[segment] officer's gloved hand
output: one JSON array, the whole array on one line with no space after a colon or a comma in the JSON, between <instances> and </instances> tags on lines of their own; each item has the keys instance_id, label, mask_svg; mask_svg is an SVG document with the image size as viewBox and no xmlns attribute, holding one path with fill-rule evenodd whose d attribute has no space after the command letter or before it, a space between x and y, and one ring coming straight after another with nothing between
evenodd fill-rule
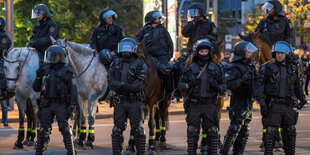
<instances>
[{"instance_id":1,"label":"officer's gloved hand","mask_svg":"<svg viewBox=\"0 0 310 155\"><path fill-rule=\"evenodd\" d=\"M268 112L268 111L267 107L268 109L267 105L261 105L260 108L261 115L264 117L267 116Z\"/></svg>"},{"instance_id":2,"label":"officer's gloved hand","mask_svg":"<svg viewBox=\"0 0 310 155\"><path fill-rule=\"evenodd\" d=\"M200 21L200 17L194 17L193 22L195 24L199 22Z\"/></svg>"},{"instance_id":3,"label":"officer's gloved hand","mask_svg":"<svg viewBox=\"0 0 310 155\"><path fill-rule=\"evenodd\" d=\"M36 71L36 77L38 78L42 78L44 75L44 70L42 68L38 68Z\"/></svg>"},{"instance_id":4,"label":"officer's gloved hand","mask_svg":"<svg viewBox=\"0 0 310 155\"><path fill-rule=\"evenodd\" d=\"M194 87L198 85L200 80L197 78L193 79L192 81L188 82L188 86L189 88Z\"/></svg>"},{"instance_id":5,"label":"officer's gloved hand","mask_svg":"<svg viewBox=\"0 0 310 155\"><path fill-rule=\"evenodd\" d=\"M74 110L74 106L73 105L69 105L71 106L67 107L65 118L66 119L68 120L72 115L72 114Z\"/></svg>"},{"instance_id":6,"label":"officer's gloved hand","mask_svg":"<svg viewBox=\"0 0 310 155\"><path fill-rule=\"evenodd\" d=\"M247 81L251 79L252 77L252 76L251 72L249 72L245 73L242 77L242 81L246 82Z\"/></svg>"},{"instance_id":7,"label":"officer's gloved hand","mask_svg":"<svg viewBox=\"0 0 310 155\"><path fill-rule=\"evenodd\" d=\"M307 101L305 100L306 101L302 101L295 107L299 110L303 108L306 103L307 105Z\"/></svg>"}]
</instances>

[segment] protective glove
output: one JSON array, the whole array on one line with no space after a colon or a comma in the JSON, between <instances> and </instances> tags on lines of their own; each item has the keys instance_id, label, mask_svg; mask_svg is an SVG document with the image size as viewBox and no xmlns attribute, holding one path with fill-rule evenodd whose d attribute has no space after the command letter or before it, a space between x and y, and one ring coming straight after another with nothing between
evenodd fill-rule
<instances>
[{"instance_id":1,"label":"protective glove","mask_svg":"<svg viewBox=\"0 0 310 155\"><path fill-rule=\"evenodd\" d=\"M266 117L268 113L268 110L266 105L261 105L260 108L261 115L264 117Z\"/></svg>"},{"instance_id":2,"label":"protective glove","mask_svg":"<svg viewBox=\"0 0 310 155\"><path fill-rule=\"evenodd\" d=\"M200 17L194 17L193 22L195 24L199 22L200 21Z\"/></svg>"},{"instance_id":3,"label":"protective glove","mask_svg":"<svg viewBox=\"0 0 310 155\"><path fill-rule=\"evenodd\" d=\"M192 80L193 81L188 82L188 87L190 88L198 85L200 81L200 80L196 78Z\"/></svg>"},{"instance_id":4,"label":"protective glove","mask_svg":"<svg viewBox=\"0 0 310 155\"><path fill-rule=\"evenodd\" d=\"M36 71L36 77L42 78L44 75L44 70L42 68L38 68Z\"/></svg>"},{"instance_id":5,"label":"protective glove","mask_svg":"<svg viewBox=\"0 0 310 155\"><path fill-rule=\"evenodd\" d=\"M299 110L303 108L306 103L307 105L307 101L303 101L299 103L299 104L295 107Z\"/></svg>"},{"instance_id":6,"label":"protective glove","mask_svg":"<svg viewBox=\"0 0 310 155\"><path fill-rule=\"evenodd\" d=\"M74 110L74 107L76 106L70 105L68 108L67 106L65 118L67 120L71 117Z\"/></svg>"}]
</instances>

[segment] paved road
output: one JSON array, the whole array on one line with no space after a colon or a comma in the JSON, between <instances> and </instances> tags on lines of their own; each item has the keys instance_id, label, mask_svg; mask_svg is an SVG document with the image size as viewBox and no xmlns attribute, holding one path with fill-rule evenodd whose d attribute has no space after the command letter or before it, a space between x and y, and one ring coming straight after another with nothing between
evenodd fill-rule
<instances>
[{"instance_id":1,"label":"paved road","mask_svg":"<svg viewBox=\"0 0 310 155\"><path fill-rule=\"evenodd\" d=\"M169 149L157 152L157 154L167 155L176 154L186 154L186 130L185 115L173 115L169 117L170 121L170 127L167 133L167 143ZM113 124L112 119L98 119L95 124L96 139L94 144L95 148L92 150L83 150L79 149L77 150L79 155L85 155L90 154L94 155L99 154L111 154L111 131ZM310 153L310 122L309 124L310 116L310 107L309 104L306 108L300 111L298 124L297 125L297 144L296 148L297 150L296 154L309 155ZM12 149L14 143L17 137L17 133L18 123L11 123L10 127L4 128L1 124L0 129L0 154L3 155L12 154L17 155L22 154L24 155L33 154L34 151L32 147L25 146L25 149L21 150L16 150ZM259 112L255 111L253 116L253 120L251 124L251 130L249 139L248 144L245 151L245 154L255 155L259 155L264 154L257 149L261 142L262 132L261 134L262 127L260 122L261 118ZM58 130L57 123L54 123L50 143L48 148L47 155L65 154L64 146L62 140L62 136ZM222 140L224 134L225 134L229 124L228 116L228 112L225 112L221 121L221 126ZM128 128L125 133L125 146L127 145L128 137ZM145 122L144 126L147 130L147 122ZM278 152L274 154L285 154L282 152Z\"/></svg>"}]
</instances>

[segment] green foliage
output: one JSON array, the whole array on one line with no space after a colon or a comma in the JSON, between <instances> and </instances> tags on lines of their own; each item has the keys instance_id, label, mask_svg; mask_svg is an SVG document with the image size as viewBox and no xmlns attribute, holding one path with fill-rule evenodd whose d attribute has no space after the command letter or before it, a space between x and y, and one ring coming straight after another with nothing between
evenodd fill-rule
<instances>
[{"instance_id":1,"label":"green foliage","mask_svg":"<svg viewBox=\"0 0 310 155\"><path fill-rule=\"evenodd\" d=\"M60 29L59 38L63 38L67 36L69 40L74 42L81 43L89 43L92 32L94 27L96 27L99 21L99 11L105 8L109 8L114 10L118 15L118 19L115 20L115 22L123 27L125 34L133 38L142 26L142 0L93 0L89 1L85 0L39 0L35 1L31 0L14 0L14 37L15 47L23 47L28 42L30 37L32 33L32 30L37 21L36 19L31 19L31 12L35 5L42 3L46 4L53 15L52 19L57 23ZM0 9L0 16L5 15L5 11ZM0 7L3 8L5 3L1 3Z\"/></svg>"},{"instance_id":2,"label":"green foliage","mask_svg":"<svg viewBox=\"0 0 310 155\"><path fill-rule=\"evenodd\" d=\"M259 23L262 18L263 20L264 13L260 10L261 6L259 5L256 6L256 7L252 9L252 12L247 12L243 15L245 15L246 23L245 25L242 25L242 27L246 34L247 33L254 32L255 29Z\"/></svg>"}]
</instances>

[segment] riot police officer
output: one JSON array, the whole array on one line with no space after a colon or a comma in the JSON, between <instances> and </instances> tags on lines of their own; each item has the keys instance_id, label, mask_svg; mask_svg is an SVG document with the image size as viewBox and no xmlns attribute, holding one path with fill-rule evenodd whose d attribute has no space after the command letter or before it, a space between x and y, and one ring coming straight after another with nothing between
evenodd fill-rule
<instances>
[{"instance_id":1,"label":"riot police officer","mask_svg":"<svg viewBox=\"0 0 310 155\"><path fill-rule=\"evenodd\" d=\"M258 89L256 93L257 100L261 107L261 113L264 126L266 126L266 134L264 140L265 150L265 154L273 154L273 145L274 139L278 133L278 128L281 127L283 128L282 134L283 136L283 148L286 154L295 154L296 132L296 126L298 114L293 108L295 103L295 97L297 97L300 102L296 105L297 109L301 109L307 102L304 94L299 82L298 72L296 66L290 62L291 60L289 53L292 52L290 45L284 41L280 41L273 45L272 50L272 56L277 60L273 63L264 65L261 69L259 73L258 85Z\"/></svg>"},{"instance_id":2,"label":"riot police officer","mask_svg":"<svg viewBox=\"0 0 310 155\"><path fill-rule=\"evenodd\" d=\"M92 52L99 53L101 59L103 63L106 66L107 70L109 66L113 60L113 56L115 55L117 48L118 42L124 38L122 28L118 25L113 23L113 22L117 17L117 15L113 10L109 9L104 9L99 12L99 21L98 26L93 29L93 32L90 41L90 46L92 50Z\"/></svg>"},{"instance_id":3,"label":"riot police officer","mask_svg":"<svg viewBox=\"0 0 310 155\"><path fill-rule=\"evenodd\" d=\"M3 96L5 92L6 86L5 77L3 69L4 60L3 56L3 52L6 50L10 50L9 49L11 45L11 41L10 38L6 35L5 30L5 21L1 16L0 19L0 98L3 98Z\"/></svg>"},{"instance_id":4,"label":"riot police officer","mask_svg":"<svg viewBox=\"0 0 310 155\"><path fill-rule=\"evenodd\" d=\"M135 38L136 42L141 42L144 38L144 50L150 54L154 59L156 67L160 72L163 78L165 83L163 84L165 88L166 92L166 97L170 99L170 93L172 92L171 85L172 82L167 82L172 79L169 78L169 77L172 67L169 63L170 60L173 56L173 44L169 33L166 29L162 24L165 20L166 18L161 12L157 11L151 11L146 14L145 19L145 25L138 33Z\"/></svg>"},{"instance_id":5,"label":"riot police officer","mask_svg":"<svg viewBox=\"0 0 310 155\"><path fill-rule=\"evenodd\" d=\"M59 32L59 30L57 24L50 18L53 16L49 11L48 7L44 4L39 4L34 7L32 14L32 18L36 18L39 22L34 26L32 35L30 38L30 42L26 45L35 48L38 52L39 57L40 61L40 67L42 67L43 63L42 64L43 61L44 53L48 47L52 45L52 43L50 39L50 36L57 40Z\"/></svg>"},{"instance_id":6,"label":"riot police officer","mask_svg":"<svg viewBox=\"0 0 310 155\"><path fill-rule=\"evenodd\" d=\"M254 64L251 63L251 58L252 54L258 50L254 45L246 41L237 42L234 48L232 60L228 71L228 76L226 79L227 84L227 88L231 90L232 93L230 102L229 113L229 117L231 121L222 146L219 154L228 155L229 150L232 144L233 146L233 154L237 154L239 155L243 154L244 148L245 148L250 131L249 130L249 125L251 121L252 115L252 109L254 93L254 87L255 83L254 79L256 71Z\"/></svg>"},{"instance_id":7,"label":"riot police officer","mask_svg":"<svg viewBox=\"0 0 310 155\"><path fill-rule=\"evenodd\" d=\"M51 126L54 120L55 115L58 123L59 129L63 136L65 147L67 150L67 154L75 154L75 151L73 143L72 131L71 131L69 119L75 106L78 104L77 89L75 83L75 79L73 71L67 66L65 66L65 52L63 48L57 45L52 45L54 46L49 47L45 53L44 61L47 65L37 70L36 79L33 84L33 89L38 92L41 92L42 97L42 101L39 107L38 117L40 118L41 124L37 139L36 154L43 154L46 150L47 145L49 141L49 137L51 130Z\"/></svg>"},{"instance_id":8,"label":"riot police officer","mask_svg":"<svg viewBox=\"0 0 310 155\"><path fill-rule=\"evenodd\" d=\"M191 6L188 11L187 18L188 16L188 21L182 30L182 35L185 37L189 37L188 44L187 43L188 54L191 54L193 46L197 40L201 39L201 38L210 35L208 36L214 37L209 41L217 41L218 37L216 25L208 19L206 19L207 13L205 8L203 4L199 2L194 2Z\"/></svg>"},{"instance_id":9,"label":"riot police officer","mask_svg":"<svg viewBox=\"0 0 310 155\"><path fill-rule=\"evenodd\" d=\"M211 56L213 51L213 47L210 41L202 39L197 41L193 48L193 52L195 52L195 56L191 65L186 68L182 76L178 86L180 91L185 91L187 95L184 107L187 114L186 118L187 126L187 139L188 149L187 151L189 155L196 154L197 144L199 138L200 128L201 124L203 132L207 134L206 139L208 143L208 147L202 147L201 149L202 155L207 153L211 155L217 154L218 140L218 121L219 121L217 108L216 107L216 102L218 95L224 93L226 90L226 86L224 85L223 76L220 67L211 62Z\"/></svg>"},{"instance_id":10,"label":"riot police officer","mask_svg":"<svg viewBox=\"0 0 310 155\"><path fill-rule=\"evenodd\" d=\"M130 38L125 38L120 41L118 47L118 51L120 58L116 58L112 63L108 75L108 83L112 91L114 91L113 101L114 103L114 126L112 130L112 150L114 155L118 155L122 153L123 147L123 140L124 142L123 133L126 128L127 117L129 118L135 142L135 145L137 150L137 154L141 155L145 155L145 136L144 129L142 125L144 121L144 113L143 115L144 107L142 101L144 97L143 89L145 85L147 77L146 70L146 64L141 61L137 58L135 41Z\"/></svg>"},{"instance_id":11,"label":"riot police officer","mask_svg":"<svg viewBox=\"0 0 310 155\"><path fill-rule=\"evenodd\" d=\"M255 31L259 31L263 35L266 40L267 43L271 46L278 41L285 41L289 43L289 45L292 41L293 35L293 27L291 22L289 18L284 17L284 15L282 11L282 4L277 0L269 0L269 1L265 3L262 7L262 11L266 14L268 14L268 16L260 21L257 27L256 27Z\"/></svg>"}]
</instances>

